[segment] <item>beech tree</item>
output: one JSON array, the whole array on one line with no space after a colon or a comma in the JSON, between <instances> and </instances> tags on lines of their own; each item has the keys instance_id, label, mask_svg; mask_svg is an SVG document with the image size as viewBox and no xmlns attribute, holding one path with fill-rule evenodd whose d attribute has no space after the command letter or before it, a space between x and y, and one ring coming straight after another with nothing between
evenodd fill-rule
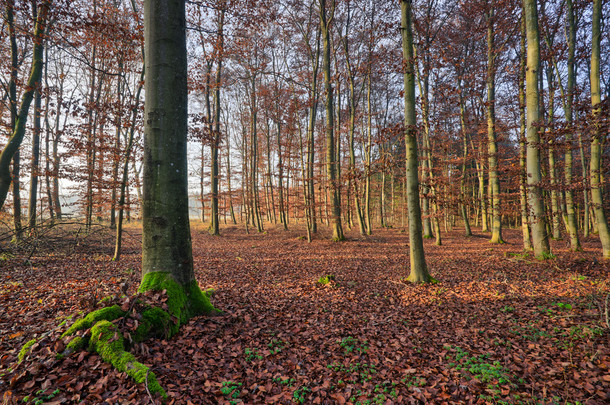
<instances>
[{"instance_id":1,"label":"beech tree","mask_svg":"<svg viewBox=\"0 0 610 405\"><path fill-rule=\"evenodd\" d=\"M145 61L146 65L143 200L143 219L142 276L140 291L166 289L179 322L183 323L193 316L213 311L209 301L200 290L194 276L188 211L187 166L186 144L187 140L187 75L185 5L185 0L150 0L145 2L144 15L145 37Z\"/></svg>"},{"instance_id":2,"label":"beech tree","mask_svg":"<svg viewBox=\"0 0 610 405\"><path fill-rule=\"evenodd\" d=\"M601 105L600 64L602 0L593 0L592 30L591 65L590 77L591 93L591 100L593 121L590 168L591 200L595 214L599 236L602 244L603 258L610 259L610 232L604 210L603 201L601 179L602 157L601 148L603 133L608 130L601 125Z\"/></svg>"},{"instance_id":3,"label":"beech tree","mask_svg":"<svg viewBox=\"0 0 610 405\"><path fill-rule=\"evenodd\" d=\"M547 236L544 204L542 198L540 158L540 143L539 126L540 122L539 105L539 87L538 80L540 65L540 40L538 26L538 14L536 0L524 0L524 7L526 23L527 51L526 90L527 124L527 148L526 163L528 191L529 215L531 226L533 247L535 256L542 259L550 253L549 242Z\"/></svg>"},{"instance_id":4,"label":"beech tree","mask_svg":"<svg viewBox=\"0 0 610 405\"><path fill-rule=\"evenodd\" d=\"M432 281L426 266L423 244L421 210L419 202L418 159L416 135L417 129L415 110L415 73L413 49L412 16L412 0L401 0L401 24L403 59L404 81L405 126L406 168L407 194L408 201L409 221L410 274L408 280L415 283L422 282L426 283Z\"/></svg>"}]
</instances>

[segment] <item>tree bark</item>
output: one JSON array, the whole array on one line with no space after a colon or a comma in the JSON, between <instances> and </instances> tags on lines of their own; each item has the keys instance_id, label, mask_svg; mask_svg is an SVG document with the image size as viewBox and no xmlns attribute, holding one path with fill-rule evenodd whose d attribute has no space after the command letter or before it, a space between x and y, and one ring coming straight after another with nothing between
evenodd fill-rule
<instances>
[{"instance_id":1,"label":"tree bark","mask_svg":"<svg viewBox=\"0 0 610 405\"><path fill-rule=\"evenodd\" d=\"M401 25L404 80L405 126L406 164L406 173L409 227L410 273L408 280L415 283L426 283L431 281L426 264L423 246L421 210L419 203L418 160L416 132L415 97L415 75L413 49L412 16L411 17L412 0L401 0Z\"/></svg>"},{"instance_id":2,"label":"tree bark","mask_svg":"<svg viewBox=\"0 0 610 405\"><path fill-rule=\"evenodd\" d=\"M490 201L492 213L492 233L490 243L504 243L501 232L502 228L501 217L500 181L498 175L498 150L495 126L495 61L496 57L495 53L494 10L493 0L489 3L488 22L487 47L488 56L487 79L487 118L488 140L489 188L491 195Z\"/></svg>"},{"instance_id":3,"label":"tree bark","mask_svg":"<svg viewBox=\"0 0 610 405\"><path fill-rule=\"evenodd\" d=\"M602 252L604 259L610 259L610 232L604 210L603 203L601 175L602 164L602 148L601 144L604 134L607 130L601 125L600 119L601 108L600 67L601 29L602 0L593 0L592 31L591 62L590 80L591 86L591 96L592 112L594 123L591 144L590 177L591 191L591 198L596 220L598 233L602 246Z\"/></svg>"},{"instance_id":4,"label":"tree bark","mask_svg":"<svg viewBox=\"0 0 610 405\"><path fill-rule=\"evenodd\" d=\"M521 21L520 56L519 85L519 108L520 116L519 149L519 179L521 224L523 241L523 247L525 251L530 251L533 249L528 216L527 187L526 150L526 129L527 131L525 105L526 107L525 80L527 59L526 50L526 27L525 14L524 12Z\"/></svg>"},{"instance_id":5,"label":"tree bark","mask_svg":"<svg viewBox=\"0 0 610 405\"><path fill-rule=\"evenodd\" d=\"M328 16L326 9L326 0L320 0L320 21L323 40L323 69L325 81L326 97L326 158L327 176L331 202L331 215L332 241L339 241L344 240L343 230L341 224L341 207L339 201L337 177L334 131L335 127L334 112L333 101L334 103L331 72L330 54L331 50L330 25L334 17L335 7L335 0L331 0L331 10Z\"/></svg>"},{"instance_id":6,"label":"tree bark","mask_svg":"<svg viewBox=\"0 0 610 405\"><path fill-rule=\"evenodd\" d=\"M35 90L40 84L42 76L43 66L43 40L48 11L50 6L50 0L44 0L41 6L37 16L34 33L34 49L30 74L15 121L14 129L4 148L0 154L0 209L3 207L10 187L12 179L10 169L10 165L23 140L25 133L27 119L31 103L34 97Z\"/></svg>"},{"instance_id":7,"label":"tree bark","mask_svg":"<svg viewBox=\"0 0 610 405\"><path fill-rule=\"evenodd\" d=\"M188 206L187 129L187 113L188 109L185 0L159 0L144 2L145 56L146 82L145 87L143 214L142 281L139 291L167 289L169 308L182 324L193 316L214 311L207 296L202 293L196 281L193 266Z\"/></svg>"},{"instance_id":8,"label":"tree bark","mask_svg":"<svg viewBox=\"0 0 610 405\"><path fill-rule=\"evenodd\" d=\"M573 161L572 142L573 116L573 107L575 84L575 58L576 36L576 29L573 0L567 0L568 38L568 65L567 92L565 106L565 117L568 128L566 132L565 139L567 146L564 157L564 175L566 186L565 195L567 224L567 228L570 238L571 251L577 251L581 249L578 233L578 228L574 203L574 197L572 187L572 175Z\"/></svg>"},{"instance_id":9,"label":"tree bark","mask_svg":"<svg viewBox=\"0 0 610 405\"><path fill-rule=\"evenodd\" d=\"M527 154L526 159L528 194L529 212L534 252L535 256L542 259L547 257L550 253L549 241L547 237L544 204L542 199L540 157L540 139L538 127L540 121L538 80L540 65L539 35L537 6L535 0L524 0L526 21L527 49L526 92L527 122Z\"/></svg>"}]
</instances>

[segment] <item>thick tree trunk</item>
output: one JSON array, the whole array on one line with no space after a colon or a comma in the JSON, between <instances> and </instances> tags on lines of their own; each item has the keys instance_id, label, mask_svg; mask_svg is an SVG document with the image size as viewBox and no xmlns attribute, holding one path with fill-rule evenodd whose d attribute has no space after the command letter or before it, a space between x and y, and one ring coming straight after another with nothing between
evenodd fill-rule
<instances>
[{"instance_id":1,"label":"thick tree trunk","mask_svg":"<svg viewBox=\"0 0 610 405\"><path fill-rule=\"evenodd\" d=\"M166 290L169 296L168 303L169 309L182 325L191 317L213 311L210 301L199 289L193 269L188 202L187 131L187 113L188 109L185 4L185 0L160 0L155 2L149 1L144 2L145 56L146 82L145 86L144 153L143 213L142 282L138 291L155 290Z\"/></svg>"},{"instance_id":2,"label":"thick tree trunk","mask_svg":"<svg viewBox=\"0 0 610 405\"><path fill-rule=\"evenodd\" d=\"M422 282L426 283L431 281L426 264L423 246L421 212L419 202L418 161L416 132L415 98L415 78L413 48L412 19L411 14L412 0L401 0L401 23L404 76L405 129L406 163L406 174L409 220L410 275L407 280L417 283Z\"/></svg>"}]
</instances>

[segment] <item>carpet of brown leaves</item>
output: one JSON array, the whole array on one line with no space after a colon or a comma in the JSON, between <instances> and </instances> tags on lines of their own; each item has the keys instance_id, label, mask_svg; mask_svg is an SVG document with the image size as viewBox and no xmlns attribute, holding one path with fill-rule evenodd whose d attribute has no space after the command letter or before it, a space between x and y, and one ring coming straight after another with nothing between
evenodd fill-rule
<instances>
[{"instance_id":1,"label":"carpet of brown leaves","mask_svg":"<svg viewBox=\"0 0 610 405\"><path fill-rule=\"evenodd\" d=\"M271 229L265 234L246 234L243 228L227 226L220 237L208 236L203 227L193 229L193 248L197 276L202 288L214 288L213 304L224 311L224 316L194 318L172 341L153 340L134 348L139 361L151 366L169 395L169 404L294 403L334 404L487 403L601 404L610 402L610 331L607 324L610 264L601 260L599 243L593 238L584 242L585 252L569 253L566 241L553 241L556 258L541 262L521 253L520 232L505 229L506 245L491 245L483 234L466 239L459 230L445 233L442 247L425 240L428 265L438 284L417 286L407 285L401 280L408 275L408 237L400 230L379 230L366 239L351 231L346 242L332 243L323 232L309 245L303 238L304 231ZM125 254L119 263L111 262L112 234L100 230L87 236L73 231L71 241L64 235L61 248L41 249L13 257L5 255L0 263L0 389L7 404L21 403L26 395L31 403L107 403L111 404L152 403L144 386L138 385L93 354L79 352L59 361L42 355L57 350L44 339L20 365L15 362L22 344L49 331L61 332L68 326L57 326L70 314L93 309L98 298L136 289L139 281L139 229L128 229ZM327 274L335 277L325 286L316 281Z\"/></svg>"}]
</instances>

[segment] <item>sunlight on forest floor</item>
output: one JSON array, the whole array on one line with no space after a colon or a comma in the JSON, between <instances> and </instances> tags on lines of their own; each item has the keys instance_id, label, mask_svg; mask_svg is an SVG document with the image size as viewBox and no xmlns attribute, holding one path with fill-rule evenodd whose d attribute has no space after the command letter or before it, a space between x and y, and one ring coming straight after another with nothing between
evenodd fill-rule
<instances>
[{"instance_id":1,"label":"sunlight on forest floor","mask_svg":"<svg viewBox=\"0 0 610 405\"><path fill-rule=\"evenodd\" d=\"M604 316L604 300L610 293L610 263L600 260L600 244L594 237L584 241L584 252L570 253L568 240L552 241L554 260L538 261L522 251L520 231L504 229L505 245L490 245L486 234L465 238L459 229L443 234L443 247L425 240L427 263L438 284L414 286L402 281L408 274L408 236L399 229L376 229L374 235L362 238L355 230L346 231L347 242L331 243L326 228L309 245L302 229L284 231L279 227L268 227L266 234L246 233L243 226L222 226L220 237L207 235L205 224L192 223L195 270L202 289L214 288L213 305L226 312L222 317L193 319L172 341L152 341L136 349L138 359L151 366L173 403L408 403L429 402L550 403L605 403L610 391L610 334ZM148 401L147 390L85 351L49 365L33 354L18 366L14 363L23 344L56 326L70 314L91 309L100 297L137 289L140 275L140 231L137 225L127 226L123 260L112 263L113 234L101 226L88 235L71 227L48 235L55 248L44 248L45 240L29 259L30 250L17 251L0 262L0 376L0 391L10 390L19 401L26 396L54 400L119 403ZM317 283L320 277L334 275L326 284Z\"/></svg>"}]
</instances>

